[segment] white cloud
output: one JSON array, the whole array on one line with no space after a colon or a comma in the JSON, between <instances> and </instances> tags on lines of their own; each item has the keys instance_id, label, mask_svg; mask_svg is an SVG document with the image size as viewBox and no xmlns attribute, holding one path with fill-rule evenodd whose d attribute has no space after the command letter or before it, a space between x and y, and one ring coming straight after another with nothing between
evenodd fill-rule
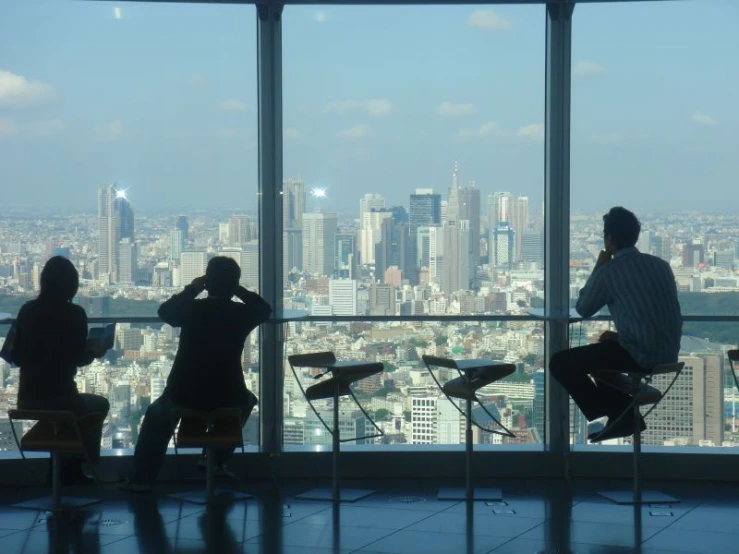
<instances>
[{"instance_id":1,"label":"white cloud","mask_svg":"<svg viewBox=\"0 0 739 554\"><path fill-rule=\"evenodd\" d=\"M0 70L0 108L22 108L50 103L54 101L56 97L53 87L43 82L31 80L4 70Z\"/></svg>"},{"instance_id":2,"label":"white cloud","mask_svg":"<svg viewBox=\"0 0 739 554\"><path fill-rule=\"evenodd\" d=\"M23 128L23 133L35 137L44 137L63 132L67 129L68 126L66 122L60 119L53 119L49 120L38 121L27 124Z\"/></svg>"},{"instance_id":3,"label":"white cloud","mask_svg":"<svg viewBox=\"0 0 739 554\"><path fill-rule=\"evenodd\" d=\"M472 12L468 19L468 24L473 27L484 30L493 31L501 31L510 30L512 26L511 22L495 11L490 9L477 9Z\"/></svg>"},{"instance_id":4,"label":"white cloud","mask_svg":"<svg viewBox=\"0 0 739 554\"><path fill-rule=\"evenodd\" d=\"M384 116L389 114L392 110L392 104L390 101L383 99L373 99L365 102L364 108L370 115L375 116Z\"/></svg>"},{"instance_id":5,"label":"white cloud","mask_svg":"<svg viewBox=\"0 0 739 554\"><path fill-rule=\"evenodd\" d=\"M111 122L95 127L94 131L101 140L108 141L113 141L121 138L123 131L123 124L119 121L111 121Z\"/></svg>"},{"instance_id":6,"label":"white cloud","mask_svg":"<svg viewBox=\"0 0 739 554\"><path fill-rule=\"evenodd\" d=\"M119 20L123 19L123 15L122 8L118 7L114 7L113 10L113 15L114 19Z\"/></svg>"},{"instance_id":7,"label":"white cloud","mask_svg":"<svg viewBox=\"0 0 739 554\"><path fill-rule=\"evenodd\" d=\"M187 78L187 84L193 87L198 87L207 84L207 80L203 75L194 74Z\"/></svg>"},{"instance_id":8,"label":"white cloud","mask_svg":"<svg viewBox=\"0 0 739 554\"><path fill-rule=\"evenodd\" d=\"M234 99L229 99L221 101L219 105L220 109L227 111L243 111L246 107L244 103L238 100Z\"/></svg>"},{"instance_id":9,"label":"white cloud","mask_svg":"<svg viewBox=\"0 0 739 554\"><path fill-rule=\"evenodd\" d=\"M587 140L592 143L599 144L605 144L610 145L617 144L625 142L629 138L626 134L619 132L610 132L612 133L598 134L593 134L589 136Z\"/></svg>"},{"instance_id":10,"label":"white cloud","mask_svg":"<svg viewBox=\"0 0 739 554\"><path fill-rule=\"evenodd\" d=\"M296 139L299 137L299 133L297 129L293 128L285 128L283 131L283 137L286 139Z\"/></svg>"},{"instance_id":11,"label":"white cloud","mask_svg":"<svg viewBox=\"0 0 739 554\"><path fill-rule=\"evenodd\" d=\"M323 10L316 10L313 15L313 21L317 23L324 23L328 21L329 19L329 13Z\"/></svg>"},{"instance_id":12,"label":"white cloud","mask_svg":"<svg viewBox=\"0 0 739 554\"><path fill-rule=\"evenodd\" d=\"M371 134L371 130L369 126L364 124L357 124L350 128L344 129L337 132L337 136L340 138L353 140L365 138Z\"/></svg>"},{"instance_id":13,"label":"white cloud","mask_svg":"<svg viewBox=\"0 0 739 554\"><path fill-rule=\"evenodd\" d=\"M462 139L483 138L492 135L499 136L503 136L506 134L496 122L486 122L476 129L468 129L470 128L461 129L458 133L458 138Z\"/></svg>"},{"instance_id":14,"label":"white cloud","mask_svg":"<svg viewBox=\"0 0 739 554\"><path fill-rule=\"evenodd\" d=\"M544 124L531 124L520 127L515 135L518 137L536 142L540 142L544 140L544 133L545 129Z\"/></svg>"},{"instance_id":15,"label":"white cloud","mask_svg":"<svg viewBox=\"0 0 739 554\"><path fill-rule=\"evenodd\" d=\"M445 101L436 108L436 114L443 116L462 116L474 114L476 111L476 107L472 104L455 104L448 101Z\"/></svg>"},{"instance_id":16,"label":"white cloud","mask_svg":"<svg viewBox=\"0 0 739 554\"><path fill-rule=\"evenodd\" d=\"M579 76L590 76L601 75L607 73L604 67L594 62L587 60L581 60L576 63L572 69L572 73Z\"/></svg>"},{"instance_id":17,"label":"white cloud","mask_svg":"<svg viewBox=\"0 0 739 554\"><path fill-rule=\"evenodd\" d=\"M389 100L383 99L372 99L367 101L351 100L347 100L331 102L324 106L324 112L333 113L341 115L354 111L360 110L365 112L372 116L385 116L392 112L392 104Z\"/></svg>"},{"instance_id":18,"label":"white cloud","mask_svg":"<svg viewBox=\"0 0 739 554\"><path fill-rule=\"evenodd\" d=\"M16 134L18 130L15 124L12 119L8 118L0 118L0 140L7 138Z\"/></svg>"},{"instance_id":19,"label":"white cloud","mask_svg":"<svg viewBox=\"0 0 739 554\"><path fill-rule=\"evenodd\" d=\"M691 120L696 123L709 126L716 125L717 123L716 119L700 112L696 112L691 116Z\"/></svg>"}]
</instances>

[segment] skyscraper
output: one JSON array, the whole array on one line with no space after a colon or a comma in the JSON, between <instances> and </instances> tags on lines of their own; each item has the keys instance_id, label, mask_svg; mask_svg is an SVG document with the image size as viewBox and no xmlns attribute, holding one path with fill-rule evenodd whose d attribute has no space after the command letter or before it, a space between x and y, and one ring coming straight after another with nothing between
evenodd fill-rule
<instances>
[{"instance_id":1,"label":"skyscraper","mask_svg":"<svg viewBox=\"0 0 739 554\"><path fill-rule=\"evenodd\" d=\"M433 189L416 189L415 193L410 195L409 230L409 239L407 253L408 260L406 264L408 272L407 277L413 285L418 283L418 270L422 267L429 267L428 251L423 249L418 232L418 228L426 228L441 225L441 194L434 194Z\"/></svg>"},{"instance_id":2,"label":"skyscraper","mask_svg":"<svg viewBox=\"0 0 739 554\"><path fill-rule=\"evenodd\" d=\"M240 214L238 215L234 215L229 218L229 246L236 247L240 247L256 237L251 236L251 232L250 218L246 215Z\"/></svg>"},{"instance_id":3,"label":"skyscraper","mask_svg":"<svg viewBox=\"0 0 739 554\"><path fill-rule=\"evenodd\" d=\"M117 264L118 270L118 277L117 282L124 284L131 285L135 284L136 274L138 268L137 255L137 250L136 245L131 237L122 238L118 246L118 260Z\"/></svg>"},{"instance_id":4,"label":"skyscraper","mask_svg":"<svg viewBox=\"0 0 739 554\"><path fill-rule=\"evenodd\" d=\"M514 232L516 237L514 245L513 262L521 260L521 249L523 237L522 231L528 229L529 213L529 198L524 196L517 197L508 192L496 192L488 197L488 224L491 231L497 228L501 222L507 222Z\"/></svg>"},{"instance_id":5,"label":"skyscraper","mask_svg":"<svg viewBox=\"0 0 739 554\"><path fill-rule=\"evenodd\" d=\"M337 232L336 237L336 245L335 274L341 278L356 278L356 235L351 232Z\"/></svg>"},{"instance_id":6,"label":"skyscraper","mask_svg":"<svg viewBox=\"0 0 739 554\"><path fill-rule=\"evenodd\" d=\"M329 279L329 303L332 315L343 316L357 316L357 281L352 279Z\"/></svg>"},{"instance_id":7,"label":"skyscraper","mask_svg":"<svg viewBox=\"0 0 739 554\"><path fill-rule=\"evenodd\" d=\"M189 239L189 225L187 216L179 215L175 224L175 228L180 230L182 234L182 240L186 243Z\"/></svg>"},{"instance_id":8,"label":"skyscraper","mask_svg":"<svg viewBox=\"0 0 739 554\"><path fill-rule=\"evenodd\" d=\"M360 224L365 213L375 210L384 210L386 204L383 196L375 193L368 194L365 194L360 200L359 216Z\"/></svg>"},{"instance_id":9,"label":"skyscraper","mask_svg":"<svg viewBox=\"0 0 739 554\"><path fill-rule=\"evenodd\" d=\"M185 247L185 239L184 234L181 228L177 227L171 230L169 239L170 243L170 260L179 263L181 254Z\"/></svg>"},{"instance_id":10,"label":"skyscraper","mask_svg":"<svg viewBox=\"0 0 739 554\"><path fill-rule=\"evenodd\" d=\"M184 285L190 284L192 280L205 274L208 261L208 254L204 251L183 251L181 255L181 283Z\"/></svg>"},{"instance_id":11,"label":"skyscraper","mask_svg":"<svg viewBox=\"0 0 739 554\"><path fill-rule=\"evenodd\" d=\"M126 195L125 191L117 189L114 185L110 184L99 188L97 192L98 242L98 271L100 276L107 276L109 282L115 283L118 279L117 270L119 244L121 239L128 238L134 241L134 214Z\"/></svg>"},{"instance_id":12,"label":"skyscraper","mask_svg":"<svg viewBox=\"0 0 739 554\"><path fill-rule=\"evenodd\" d=\"M375 263L375 247L380 241L382 237L382 224L385 219L392 220L393 212L379 209L365 211L360 221L359 240L358 250L360 255L360 260L362 264L371 264Z\"/></svg>"},{"instance_id":13,"label":"skyscraper","mask_svg":"<svg viewBox=\"0 0 739 554\"><path fill-rule=\"evenodd\" d=\"M470 264L473 269L479 266L480 258L480 242L481 220L480 190L472 183L459 191L459 219L469 221L470 233L469 232L470 243L469 247L470 253Z\"/></svg>"},{"instance_id":14,"label":"skyscraper","mask_svg":"<svg viewBox=\"0 0 739 554\"><path fill-rule=\"evenodd\" d=\"M286 280L289 271L294 268L303 269L302 243L303 215L305 211L306 198L304 183L301 179L294 180L288 179L283 182L283 276Z\"/></svg>"},{"instance_id":15,"label":"skyscraper","mask_svg":"<svg viewBox=\"0 0 739 554\"><path fill-rule=\"evenodd\" d=\"M533 229L526 229L521 232L521 253L520 260L523 262L535 262L543 266L544 260L544 233L541 231Z\"/></svg>"},{"instance_id":16,"label":"skyscraper","mask_svg":"<svg viewBox=\"0 0 739 554\"><path fill-rule=\"evenodd\" d=\"M335 264L335 237L337 230L338 218L336 213L316 212L318 213L305 213L303 217L303 269L308 273L323 276L329 276L333 275Z\"/></svg>"},{"instance_id":17,"label":"skyscraper","mask_svg":"<svg viewBox=\"0 0 739 554\"><path fill-rule=\"evenodd\" d=\"M469 248L470 238L470 227L468 219L455 221L449 220L443 228L443 243L444 261L442 271L442 279L441 286L444 293L449 295L460 290L467 290L471 289L472 271Z\"/></svg>"},{"instance_id":18,"label":"skyscraper","mask_svg":"<svg viewBox=\"0 0 739 554\"><path fill-rule=\"evenodd\" d=\"M385 272L388 267L395 266L402 272L404 278L407 273L406 269L407 257L406 249L408 242L408 226L404 223L398 223L391 218L387 218L382 220L380 232L380 240L375 246L375 279L381 281Z\"/></svg>"},{"instance_id":19,"label":"skyscraper","mask_svg":"<svg viewBox=\"0 0 739 554\"><path fill-rule=\"evenodd\" d=\"M492 231L491 235L492 253L492 266L502 268L511 268L514 259L515 237L516 233L507 222L500 222L496 228Z\"/></svg>"}]
</instances>

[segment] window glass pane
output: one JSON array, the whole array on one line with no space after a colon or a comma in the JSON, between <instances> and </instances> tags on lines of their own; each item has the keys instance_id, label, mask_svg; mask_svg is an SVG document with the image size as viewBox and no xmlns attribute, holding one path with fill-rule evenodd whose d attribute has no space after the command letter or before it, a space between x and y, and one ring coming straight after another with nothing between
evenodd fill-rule
<instances>
[{"instance_id":1,"label":"window glass pane","mask_svg":"<svg viewBox=\"0 0 739 554\"><path fill-rule=\"evenodd\" d=\"M204 271L209 258L220 254L236 258L242 269L242 284L258 291L256 36L254 6L119 2L4 1L0 26L0 163L3 175L0 214L0 311L16 314L23 303L38 294L40 273L50 256L67 256L79 270L81 282L76 300L93 319L126 316L156 317L158 305ZM178 343L154 321L136 326L119 325L119 342L107 365L96 364L80 370L79 379L89 382L98 372L93 389L111 400L110 425L125 426L120 417L134 424L155 389L156 378L165 377ZM258 350L252 343L244 365L248 383L258 390ZM11 391L14 380L5 379L6 390Z\"/></svg>"},{"instance_id":2,"label":"window glass pane","mask_svg":"<svg viewBox=\"0 0 739 554\"><path fill-rule=\"evenodd\" d=\"M544 11L542 6L479 8L469 6L401 7L287 7L283 16L284 120L284 230L285 308L305 309L313 316L384 316L484 314L522 314L543 302L543 195ZM366 334L351 350L361 357L419 369L422 362L402 358L410 345L403 339L391 353L378 351L383 339ZM301 352L316 351L350 339L349 325L310 328L294 346ZM400 388L413 386L410 373L401 372ZM439 336L457 333L445 324L435 330ZM325 344L322 333L328 329L337 336ZM526 380L538 366L526 367ZM525 342L526 331L522 329L516 337ZM517 358L518 351L500 353ZM299 390L293 398L303 404ZM455 436L441 442L459 442Z\"/></svg>"},{"instance_id":3,"label":"window glass pane","mask_svg":"<svg viewBox=\"0 0 739 554\"><path fill-rule=\"evenodd\" d=\"M603 246L602 215L614 206L623 206L635 212L642 225L637 249L668 261L674 273L683 314L736 314L739 307L739 243L737 239L739 216L732 202L739 166L737 157L739 122L733 93L739 84L739 75L731 70L738 47L739 5L720 0L701 2L643 2L578 5L573 18L572 81L571 297L573 305ZM739 340L726 324L684 323L680 360L704 366L705 376L693 381L687 371L647 421L646 444L692 445L721 444L730 440L719 421L728 360L713 361L713 352ZM696 410L682 413L693 431L662 428L661 423L680 387L686 387L685 402L692 402ZM589 323L583 341L594 342L607 324ZM585 443L582 420L573 422L580 431L572 435L574 443ZM710 439L697 431L713 425ZM709 341L696 344L691 337ZM665 388L662 377L657 388ZM709 414L708 405L716 408Z\"/></svg>"}]
</instances>

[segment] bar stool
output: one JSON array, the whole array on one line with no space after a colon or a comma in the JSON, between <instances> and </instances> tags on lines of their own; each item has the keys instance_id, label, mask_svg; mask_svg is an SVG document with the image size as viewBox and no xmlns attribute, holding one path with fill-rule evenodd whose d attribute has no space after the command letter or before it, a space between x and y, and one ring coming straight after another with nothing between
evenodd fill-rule
<instances>
[{"instance_id":1,"label":"bar stool","mask_svg":"<svg viewBox=\"0 0 739 554\"><path fill-rule=\"evenodd\" d=\"M8 410L8 415L15 442L24 460L26 451L49 452L52 464L52 495L12 505L20 508L56 512L88 506L100 502L99 498L61 497L61 455L64 453L87 456L84 441L100 422L103 414L94 413L78 419L72 411L33 410ZM15 420L25 420L36 421L32 428L19 441L13 422Z\"/></svg>"},{"instance_id":2,"label":"bar stool","mask_svg":"<svg viewBox=\"0 0 739 554\"><path fill-rule=\"evenodd\" d=\"M465 440L466 449L465 458L465 488L441 488L438 494L439 500L482 500L497 501L502 500L501 490L496 488L472 488L472 464L473 444L472 427L473 423L483 431L509 437L516 437L513 433L507 429L488 411L477 396L476 391L485 386L502 379L515 372L516 368L514 364L502 363L483 359L459 360L423 355L423 360L433 379L448 399L466 419ZM477 401L485 412L504 432L487 429L472 419L472 401ZM432 367L442 367L458 371L459 376L450 380L442 386L432 370ZM463 412L450 398L457 398L466 402L466 408Z\"/></svg>"},{"instance_id":3,"label":"bar stool","mask_svg":"<svg viewBox=\"0 0 739 554\"><path fill-rule=\"evenodd\" d=\"M591 374L595 380L612 387L630 396L632 400L626 409L611 423L591 439L596 441L625 417L631 415L634 420L633 461L633 491L615 491L599 492L600 495L618 504L667 504L680 502L679 500L661 492L652 490L642 491L642 479L640 471L641 442L640 411L641 406L652 405L643 417L647 417L667 394L676 381L684 367L684 362L662 364L655 367L648 373L625 373L616 371L600 370ZM655 375L661 375L675 372L675 377L663 393L651 385L652 380Z\"/></svg>"},{"instance_id":4,"label":"bar stool","mask_svg":"<svg viewBox=\"0 0 739 554\"><path fill-rule=\"evenodd\" d=\"M383 436L385 434L370 417L357 400L350 388L350 384L379 373L383 372L383 363L377 362L337 361L333 352L321 352L288 356L288 360L297 383L313 412L332 436L332 489L317 488L296 496L296 498L311 500L331 500L335 502L354 502L373 494L373 490L359 489L339 489L339 455L341 442L346 442ZM378 432L377 434L341 440L340 436L339 423L339 397L350 395L365 416L372 424ZM332 376L304 390L296 371L295 367L307 367L326 370L314 379L319 379L330 373ZM313 400L333 398L333 428L330 428L313 405Z\"/></svg>"},{"instance_id":5,"label":"bar stool","mask_svg":"<svg viewBox=\"0 0 739 554\"><path fill-rule=\"evenodd\" d=\"M243 452L243 441L241 419L243 411L239 408L221 408L216 410L204 411L182 409L178 411L179 427L175 436L175 448L206 448L206 486L205 490L174 494L168 495L177 499L199 504L223 503L252 498L252 495L224 489L215 489L214 483L215 477L215 448L241 447Z\"/></svg>"}]
</instances>

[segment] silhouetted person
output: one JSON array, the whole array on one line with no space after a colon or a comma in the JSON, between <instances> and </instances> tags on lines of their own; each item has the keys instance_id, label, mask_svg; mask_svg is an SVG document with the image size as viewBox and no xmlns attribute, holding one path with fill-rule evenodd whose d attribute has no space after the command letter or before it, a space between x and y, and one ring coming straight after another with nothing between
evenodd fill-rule
<instances>
[{"instance_id":1,"label":"silhouetted person","mask_svg":"<svg viewBox=\"0 0 739 554\"><path fill-rule=\"evenodd\" d=\"M270 316L271 308L259 295L239 286L240 268L232 258L214 257L208 264L205 276L194 279L184 290L161 305L158 314L164 322L174 327L181 327L180 342L174 363L162 396L149 406L142 425L133 460L133 468L124 489L144 492L152 488L177 423L177 408L208 410L227 407L242 408L243 425L257 402L255 395L245 387L240 357L248 334ZM216 450L216 473L221 476L233 476L225 466L234 449ZM195 300L205 290L209 291L207 298ZM197 464L204 469L204 459ZM241 302L231 301L235 295Z\"/></svg>"},{"instance_id":2,"label":"silhouetted person","mask_svg":"<svg viewBox=\"0 0 739 554\"><path fill-rule=\"evenodd\" d=\"M682 320L674 275L668 263L657 257L641 253L635 247L641 227L636 215L621 207L614 207L603 217L605 250L600 252L594 270L580 293L576 306L577 312L584 317L592 316L607 305L617 330L604 332L597 343L561 351L552 356L549 367L552 376L563 385L589 421L608 416L609 423L620 415L632 401L630 396L606 384L596 384L588 375L597 370L619 370L624 373L645 373L657 365L677 362L682 331ZM633 435L635 424L632 417L626 416L605 435L599 434L598 441ZM642 430L647 429L642 418L640 425Z\"/></svg>"},{"instance_id":3,"label":"silhouetted person","mask_svg":"<svg viewBox=\"0 0 739 554\"><path fill-rule=\"evenodd\" d=\"M73 264L65 258L56 255L45 264L40 276L40 293L37 298L24 304L19 312L16 323L16 333L12 353L13 362L20 367L20 381L18 393L18 409L67 410L73 411L78 418L97 418L99 422L85 440L86 451L91 463L99 462L103 422L109 410L109 401L98 395L79 393L74 379L78 368L90 364L96 355L101 357L105 352L93 352L88 348L87 338L88 330L86 313L82 307L71 302L79 287L79 276ZM62 469L62 482L66 484L84 483L91 481L83 474L81 458L71 458L64 461Z\"/></svg>"}]
</instances>

